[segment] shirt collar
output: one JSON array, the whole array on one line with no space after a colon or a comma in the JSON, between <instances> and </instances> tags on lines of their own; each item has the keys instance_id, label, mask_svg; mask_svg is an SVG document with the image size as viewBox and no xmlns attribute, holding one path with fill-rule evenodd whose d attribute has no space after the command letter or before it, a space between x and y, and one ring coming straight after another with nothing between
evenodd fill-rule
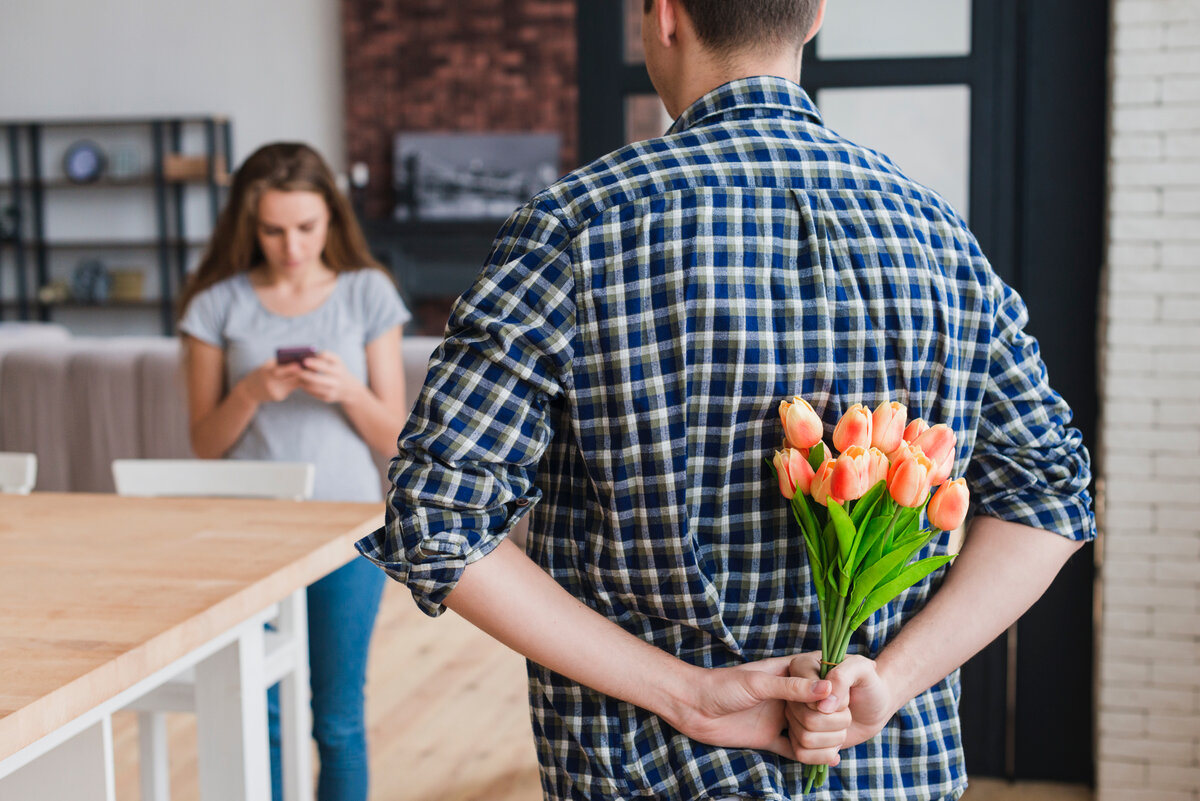
<instances>
[{"instance_id":1,"label":"shirt collar","mask_svg":"<svg viewBox=\"0 0 1200 801\"><path fill-rule=\"evenodd\" d=\"M679 116L669 130L668 135L685 131L702 123L715 121L719 119L748 116L738 111L753 109L751 116L764 116L773 117L784 116L807 117L818 124L822 124L820 113L800 86L783 78L772 76L758 76L738 79L720 86L698 99Z\"/></svg>"}]
</instances>

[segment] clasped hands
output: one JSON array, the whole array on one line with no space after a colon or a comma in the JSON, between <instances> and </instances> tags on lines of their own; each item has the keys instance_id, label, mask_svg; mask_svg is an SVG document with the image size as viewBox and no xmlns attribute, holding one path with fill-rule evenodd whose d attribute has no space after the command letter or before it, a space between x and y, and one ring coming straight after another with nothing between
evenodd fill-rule
<instances>
[{"instance_id":1,"label":"clasped hands","mask_svg":"<svg viewBox=\"0 0 1200 801\"><path fill-rule=\"evenodd\" d=\"M705 670L693 691L696 697L670 721L683 733L701 742L724 747L762 749L806 764L835 766L840 762L839 751L875 737L899 707L875 666L875 661L853 654L830 672L825 680L819 680L820 653L809 653L791 657L770 658L734 667Z\"/></svg>"}]
</instances>

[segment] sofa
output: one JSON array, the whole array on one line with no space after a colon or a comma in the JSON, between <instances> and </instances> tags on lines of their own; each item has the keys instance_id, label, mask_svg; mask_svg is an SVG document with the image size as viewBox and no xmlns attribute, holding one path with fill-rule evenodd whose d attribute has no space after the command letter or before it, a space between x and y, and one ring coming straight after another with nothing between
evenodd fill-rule
<instances>
[{"instance_id":1,"label":"sofa","mask_svg":"<svg viewBox=\"0 0 1200 801\"><path fill-rule=\"evenodd\" d=\"M110 464L115 458L191 458L179 340L166 337L75 337L55 324L0 323L0 451L32 452L38 456L37 491L113 492ZM424 381L428 360L439 340L421 336L403 339L404 370L410 409Z\"/></svg>"}]
</instances>

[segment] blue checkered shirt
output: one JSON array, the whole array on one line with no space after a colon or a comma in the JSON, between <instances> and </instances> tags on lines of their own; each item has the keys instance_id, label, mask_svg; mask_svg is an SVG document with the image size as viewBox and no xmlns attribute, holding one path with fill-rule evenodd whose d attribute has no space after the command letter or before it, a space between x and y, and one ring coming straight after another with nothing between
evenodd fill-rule
<instances>
[{"instance_id":1,"label":"blue checkered shirt","mask_svg":"<svg viewBox=\"0 0 1200 801\"><path fill-rule=\"evenodd\" d=\"M437 615L465 565L485 556L530 509L529 556L573 595L639 637L693 664L716 667L819 648L817 604L801 537L764 461L782 441L778 402L800 393L832 424L852 403L898 399L916 416L950 425L960 434L955 475L965 474L979 512L1081 539L1092 536L1088 458L1064 401L1050 389L1020 298L996 277L961 218L940 196L908 179L890 161L829 131L801 88L780 78L751 78L721 86L688 108L664 137L632 144L569 175L516 211L503 227L476 283L457 303L393 462L385 528L359 542L359 549L409 588L424 611ZM802 766L766 752L709 747L683 736L653 714L529 664L532 716L545 794L554 799L801 798ZM827 784L809 799L957 799L966 783L957 715L957 672L906 704L878 736L846 752ZM937 573L876 614L854 638L850 651L874 656L940 584Z\"/></svg>"}]
</instances>

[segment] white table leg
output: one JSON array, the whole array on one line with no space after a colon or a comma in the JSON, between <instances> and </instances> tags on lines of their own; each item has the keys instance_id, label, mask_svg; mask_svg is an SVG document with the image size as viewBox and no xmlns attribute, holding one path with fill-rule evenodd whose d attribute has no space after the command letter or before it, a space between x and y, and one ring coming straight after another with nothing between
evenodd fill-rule
<instances>
[{"instance_id":1,"label":"white table leg","mask_svg":"<svg viewBox=\"0 0 1200 801\"><path fill-rule=\"evenodd\" d=\"M115 801L115 787L113 769L113 744L110 716L104 718L0 780L0 799L36 799L40 801Z\"/></svg>"},{"instance_id":2,"label":"white table leg","mask_svg":"<svg viewBox=\"0 0 1200 801\"><path fill-rule=\"evenodd\" d=\"M301 588L280 604L280 613L277 625L279 633L290 652L290 666L280 679L280 712L283 783L283 794L285 801L310 801L314 797L313 774L311 759L311 714L309 677L306 590Z\"/></svg>"},{"instance_id":3,"label":"white table leg","mask_svg":"<svg viewBox=\"0 0 1200 801\"><path fill-rule=\"evenodd\" d=\"M170 801L170 776L168 752L168 737L166 716L163 712L139 711L138 717L140 787L143 801Z\"/></svg>"},{"instance_id":4,"label":"white table leg","mask_svg":"<svg viewBox=\"0 0 1200 801\"><path fill-rule=\"evenodd\" d=\"M196 692L199 782L201 801L260 801L270 798L269 760L264 665L263 631L261 621L256 620L243 625L236 641L199 663L196 670Z\"/></svg>"}]
</instances>

